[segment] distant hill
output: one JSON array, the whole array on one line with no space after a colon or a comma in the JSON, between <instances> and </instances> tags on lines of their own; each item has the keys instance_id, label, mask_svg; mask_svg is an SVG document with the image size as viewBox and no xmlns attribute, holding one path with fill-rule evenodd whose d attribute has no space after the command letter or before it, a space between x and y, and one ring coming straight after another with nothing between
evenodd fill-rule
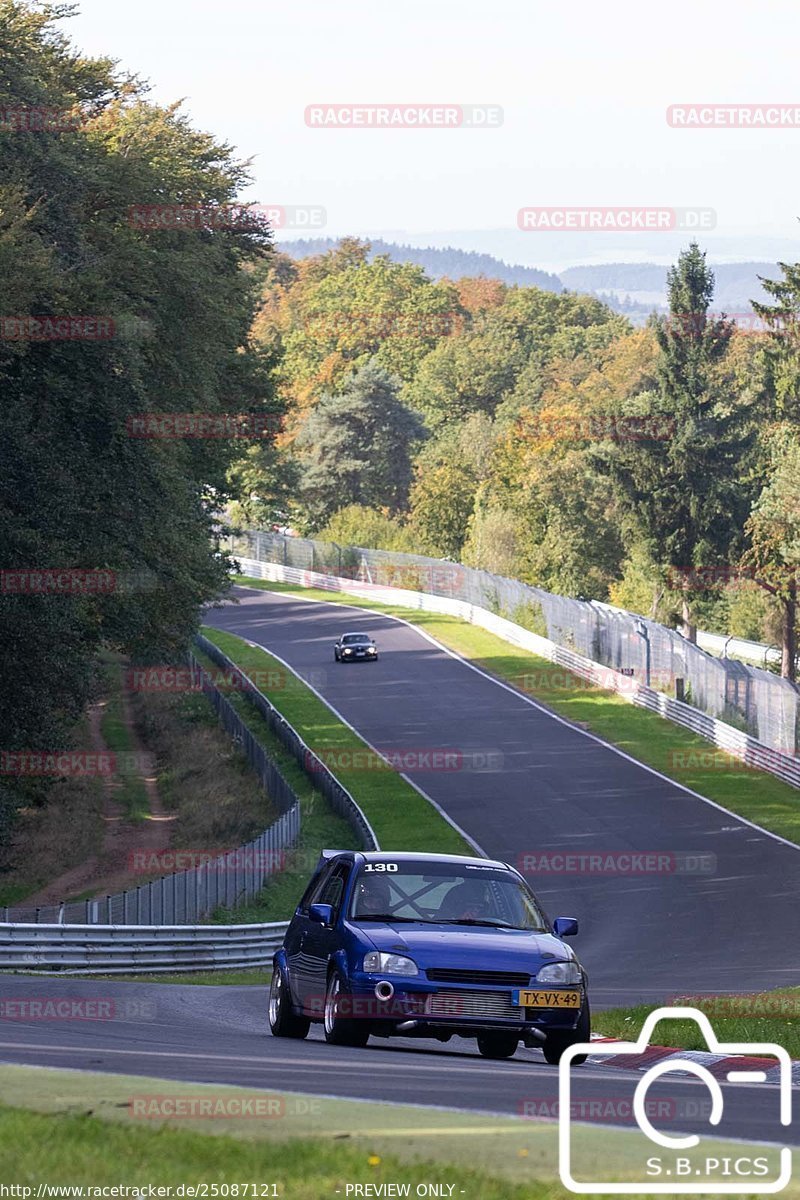
<instances>
[{"instance_id":1,"label":"distant hill","mask_svg":"<svg viewBox=\"0 0 800 1200\"><path fill-rule=\"evenodd\" d=\"M561 272L560 277L565 286L573 290L606 293L609 300L613 297L621 301L627 296L635 307L666 308L666 266L649 263L609 263L596 265L571 267ZM759 280L759 276L775 279L780 277L781 272L775 263L763 261L737 263L711 264L715 277L715 291L712 303L714 311L724 311L731 314L751 312L751 301L770 301Z\"/></svg>"},{"instance_id":2,"label":"distant hill","mask_svg":"<svg viewBox=\"0 0 800 1200\"><path fill-rule=\"evenodd\" d=\"M510 265L488 254L451 248L416 247L387 242L380 239L369 239L371 243L371 258L380 255L388 255L393 261L413 263L422 267L431 279L446 277L453 279L482 276L499 280L510 285L535 286L547 291L562 292L565 286L557 275L531 267ZM297 259L325 253L335 248L338 243L337 239L317 238L277 242L277 249Z\"/></svg>"},{"instance_id":3,"label":"distant hill","mask_svg":"<svg viewBox=\"0 0 800 1200\"><path fill-rule=\"evenodd\" d=\"M489 254L449 247L419 247L371 238L371 256L388 255L393 261L416 263L433 279L485 276L511 285L532 286L555 292L569 290L594 295L618 312L625 314L634 324L643 324L653 310L666 310L666 266L649 262L631 263L622 262L570 267L556 274L533 267L509 264ZM715 294L712 304L714 312L724 311L732 315L751 312L751 301L770 301L758 278L780 278L780 271L776 264L768 261L751 261L738 263L711 264L716 278ZM296 260L325 253L339 245L336 238L317 238L278 242L276 247Z\"/></svg>"}]
</instances>

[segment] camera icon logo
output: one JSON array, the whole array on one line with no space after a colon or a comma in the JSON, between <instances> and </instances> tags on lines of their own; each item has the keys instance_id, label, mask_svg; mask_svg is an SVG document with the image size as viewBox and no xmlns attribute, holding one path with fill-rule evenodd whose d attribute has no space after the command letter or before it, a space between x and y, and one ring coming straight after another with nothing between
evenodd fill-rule
<instances>
[{"instance_id":1,"label":"camera icon logo","mask_svg":"<svg viewBox=\"0 0 800 1200\"><path fill-rule=\"evenodd\" d=\"M645 1053L657 1023L668 1019L693 1020L699 1027L710 1052L725 1057L747 1055L775 1059L780 1069L776 1088L780 1126L791 1125L792 1065L787 1049L774 1043L720 1043L706 1014L692 1007L660 1007L649 1014L636 1042L593 1042L570 1045L559 1062L559 1171L562 1184L575 1194L766 1194L779 1192L791 1181L792 1153L788 1146L779 1147L775 1171L770 1170L768 1157L721 1158L707 1154L698 1134L677 1134L656 1129L648 1116L646 1103L649 1086L670 1072L690 1073L706 1085L711 1098L709 1125L718 1126L723 1118L724 1098L720 1082L705 1065L692 1059L673 1056L650 1067L635 1086L632 1107L638 1128L650 1142L667 1153L646 1159L645 1179L637 1180L577 1180L573 1174L574 1124L571 1120L572 1086L571 1066L575 1058L582 1055L597 1057ZM758 1084L766 1081L765 1070L736 1069L732 1063L725 1076L727 1083Z\"/></svg>"}]
</instances>

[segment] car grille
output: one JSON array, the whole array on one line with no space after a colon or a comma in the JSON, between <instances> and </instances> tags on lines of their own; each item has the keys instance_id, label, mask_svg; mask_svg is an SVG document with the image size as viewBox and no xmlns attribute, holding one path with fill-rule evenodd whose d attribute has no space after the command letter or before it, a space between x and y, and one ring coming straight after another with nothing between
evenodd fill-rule
<instances>
[{"instance_id":1,"label":"car grille","mask_svg":"<svg viewBox=\"0 0 800 1200\"><path fill-rule=\"evenodd\" d=\"M512 1019L522 1023L525 1018L525 1010L513 1004L510 992L483 991L470 991L447 989L430 995L427 999L425 1009L426 1015L433 1017L438 1016L454 1019Z\"/></svg>"},{"instance_id":2,"label":"car grille","mask_svg":"<svg viewBox=\"0 0 800 1200\"><path fill-rule=\"evenodd\" d=\"M427 978L434 982L442 982L501 985L515 987L527 987L530 982L530 973L463 969L430 968L426 972Z\"/></svg>"}]
</instances>

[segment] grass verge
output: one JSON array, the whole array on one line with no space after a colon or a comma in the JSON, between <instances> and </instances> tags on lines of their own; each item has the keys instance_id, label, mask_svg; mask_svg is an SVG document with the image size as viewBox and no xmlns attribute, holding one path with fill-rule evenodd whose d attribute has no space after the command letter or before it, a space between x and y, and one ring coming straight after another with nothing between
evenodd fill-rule
<instances>
[{"instance_id":1,"label":"grass verge","mask_svg":"<svg viewBox=\"0 0 800 1200\"><path fill-rule=\"evenodd\" d=\"M237 576L234 581L247 586L347 604L396 616L420 628L482 669L525 692L562 716L625 751L630 756L730 810L796 844L800 844L800 793L768 773L744 767L740 760L713 747L710 742L646 710L636 707L617 694L597 688L530 652L514 647L492 634L458 618L381 604L352 596Z\"/></svg>"},{"instance_id":2,"label":"grass verge","mask_svg":"<svg viewBox=\"0 0 800 1200\"><path fill-rule=\"evenodd\" d=\"M429 852L462 854L473 852L461 835L445 821L432 805L391 767L375 757L365 742L338 719L327 706L301 681L265 650L251 646L237 636L205 626L202 632L246 673L260 672L259 680L267 679L262 689L312 750L322 754L342 752L347 764L333 768L337 779L349 790L371 823L382 849L425 850ZM373 769L365 770L350 765L357 757L370 759Z\"/></svg>"},{"instance_id":3,"label":"grass verge","mask_svg":"<svg viewBox=\"0 0 800 1200\"><path fill-rule=\"evenodd\" d=\"M800 1059L800 988L785 988L764 993L721 996L688 996L673 1000L673 1004L684 1004L704 1012L709 1018L720 1042L771 1042L783 1046L793 1059ZM596 1033L635 1041L652 1006L641 1006L606 1010L596 1014L593 1022ZM671 1020L658 1023L651 1038L652 1045L666 1045L688 1050L708 1050L697 1024L690 1020Z\"/></svg>"},{"instance_id":4,"label":"grass verge","mask_svg":"<svg viewBox=\"0 0 800 1200\"><path fill-rule=\"evenodd\" d=\"M418 1185L435 1181L453 1187L438 1194L481 1200L561 1200L568 1195L557 1182L557 1127L554 1122L288 1093L41 1068L0 1066L0 1092L7 1107L0 1107L0 1177L16 1181L99 1185L138 1182L160 1185L252 1181L277 1186L254 1194L308 1200L341 1195L381 1195L380 1184L409 1184L412 1196ZM575 1145L585 1170L613 1169L599 1178L636 1179L649 1149L641 1133L586 1125L575 1125ZM163 1118L159 1105L180 1099L184 1105L206 1100L226 1116ZM233 1113L246 1099L268 1105L271 1119L251 1119ZM718 1142L702 1146L705 1154L741 1154L743 1149ZM358 1184L371 1184L369 1191L344 1190Z\"/></svg>"},{"instance_id":5,"label":"grass verge","mask_svg":"<svg viewBox=\"0 0 800 1200\"><path fill-rule=\"evenodd\" d=\"M117 771L114 777L114 799L122 806L127 821L136 822L144 821L150 814L149 799L142 775L136 764L136 752L138 747L129 724L123 693L123 663L121 659L109 655L104 657L103 665L105 688L100 725L102 737L108 749L117 756Z\"/></svg>"},{"instance_id":6,"label":"grass verge","mask_svg":"<svg viewBox=\"0 0 800 1200\"><path fill-rule=\"evenodd\" d=\"M315 789L310 778L276 736L257 710L242 693L232 689L226 696L241 718L275 762L299 799L301 811L301 831L296 847L286 853L282 869L269 880L254 901L230 910L217 910L211 919L216 923L230 924L266 922L289 919L294 911L323 848L352 849L359 846L358 838L347 822L332 811L322 794ZM201 664L209 670L216 669L211 661L195 648L195 654ZM238 645L245 650L250 649L240 641Z\"/></svg>"}]
</instances>

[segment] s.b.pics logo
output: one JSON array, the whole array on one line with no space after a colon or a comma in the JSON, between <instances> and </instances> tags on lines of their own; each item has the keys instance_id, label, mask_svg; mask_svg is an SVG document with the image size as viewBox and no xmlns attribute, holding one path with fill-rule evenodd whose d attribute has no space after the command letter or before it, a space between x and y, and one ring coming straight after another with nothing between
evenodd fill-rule
<instances>
[{"instance_id":1,"label":"s.b.pics logo","mask_svg":"<svg viewBox=\"0 0 800 1200\"><path fill-rule=\"evenodd\" d=\"M791 1148L779 1144L782 1128L791 1124L792 1066L787 1049L773 1043L720 1043L706 1014L692 1007L662 1007L649 1014L637 1042L598 1042L574 1044L565 1051L559 1062L559 1171L562 1184L576 1194L763 1194L780 1192L791 1181L792 1159ZM628 1131L609 1136L601 1146L587 1135L576 1098L580 1073L573 1075L575 1060L587 1055L598 1057L638 1056L625 1066L647 1068L632 1088L632 1112L641 1135ZM767 1084L774 1101L774 1139L751 1143L726 1132L724 1083L746 1087ZM661 1058L649 1067L642 1060L658 1022L674 1019L696 1021L711 1054L674 1053ZM688 1090L696 1097L698 1079L710 1104L699 1109L708 1120L657 1120L661 1110L653 1101L663 1090L663 1079L671 1074L670 1088Z\"/></svg>"}]
</instances>

